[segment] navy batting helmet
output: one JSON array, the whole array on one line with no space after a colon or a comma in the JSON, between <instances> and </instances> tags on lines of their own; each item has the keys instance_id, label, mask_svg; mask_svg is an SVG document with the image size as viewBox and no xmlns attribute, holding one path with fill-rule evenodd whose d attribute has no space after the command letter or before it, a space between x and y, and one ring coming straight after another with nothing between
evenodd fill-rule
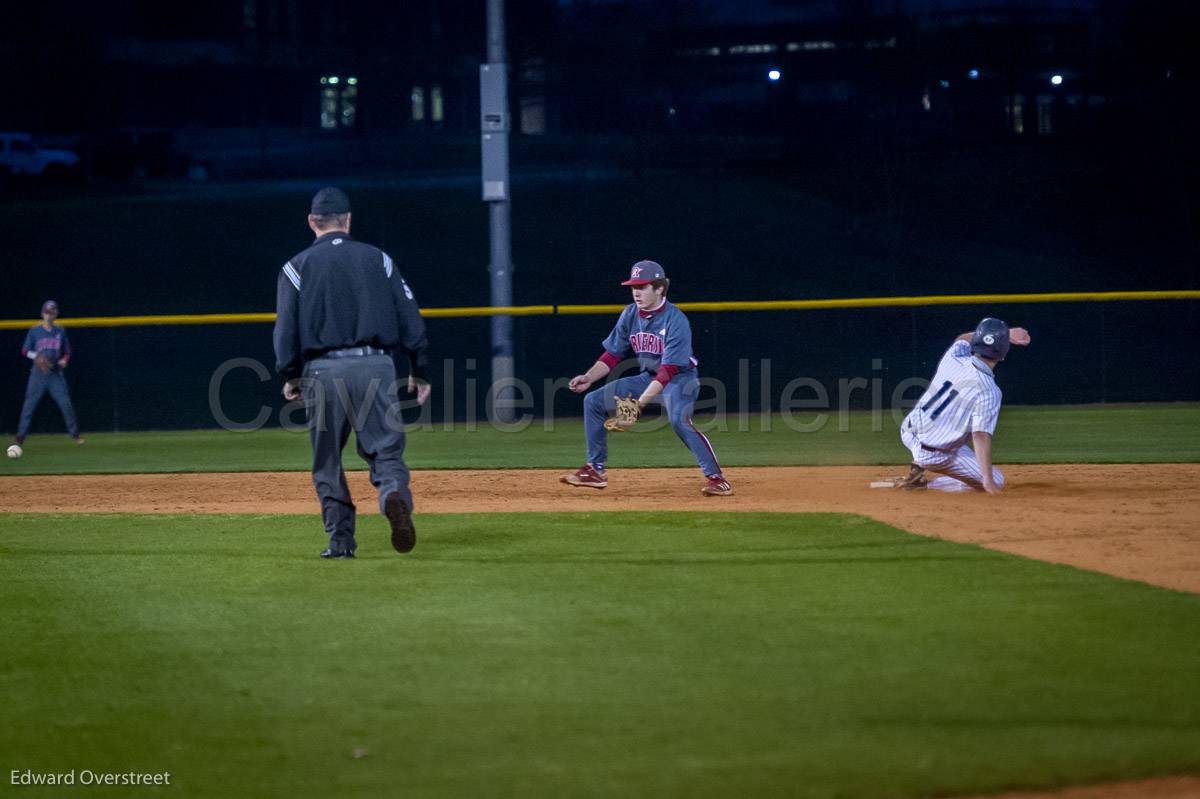
<instances>
[{"instance_id":1,"label":"navy batting helmet","mask_svg":"<svg viewBox=\"0 0 1200 799\"><path fill-rule=\"evenodd\" d=\"M971 348L973 353L989 360L1002 361L1008 353L1010 346L1008 325L1004 321L990 317L982 320L978 325L971 340Z\"/></svg>"}]
</instances>

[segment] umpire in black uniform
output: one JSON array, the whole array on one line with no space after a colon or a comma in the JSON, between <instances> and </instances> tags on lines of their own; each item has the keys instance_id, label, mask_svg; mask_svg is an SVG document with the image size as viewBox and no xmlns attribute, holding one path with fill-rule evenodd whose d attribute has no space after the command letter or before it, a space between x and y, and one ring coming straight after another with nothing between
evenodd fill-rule
<instances>
[{"instance_id":1,"label":"umpire in black uniform","mask_svg":"<svg viewBox=\"0 0 1200 799\"><path fill-rule=\"evenodd\" d=\"M286 380L282 395L290 401L304 399L313 452L312 476L329 539L323 558L353 558L356 547L354 507L340 458L351 429L357 434L357 452L369 465L371 483L378 489L381 511L390 523L393 548L406 553L415 546L409 473L403 459L405 443L393 354L407 355L412 366L407 388L422 405L429 397L425 326L412 293L388 255L377 248L350 239L351 206L345 192L329 186L314 195L308 220L316 242L284 264L278 279L276 324L273 337L278 371Z\"/></svg>"}]
</instances>

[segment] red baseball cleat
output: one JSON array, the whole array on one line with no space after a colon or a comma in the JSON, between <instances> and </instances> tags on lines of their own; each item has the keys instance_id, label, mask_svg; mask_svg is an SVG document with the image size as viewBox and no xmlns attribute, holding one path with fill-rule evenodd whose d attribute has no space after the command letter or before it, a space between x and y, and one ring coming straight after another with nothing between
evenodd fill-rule
<instances>
[{"instance_id":1,"label":"red baseball cleat","mask_svg":"<svg viewBox=\"0 0 1200 799\"><path fill-rule=\"evenodd\" d=\"M727 496L732 494L733 490L730 484L720 475L712 475L707 478L707 483L701 490L702 494L709 496Z\"/></svg>"},{"instance_id":2,"label":"red baseball cleat","mask_svg":"<svg viewBox=\"0 0 1200 799\"><path fill-rule=\"evenodd\" d=\"M590 464L586 464L575 472L571 474L563 475L560 479L561 482L574 486L584 486L599 489L604 489L607 485L607 480L604 472L598 471Z\"/></svg>"}]
</instances>

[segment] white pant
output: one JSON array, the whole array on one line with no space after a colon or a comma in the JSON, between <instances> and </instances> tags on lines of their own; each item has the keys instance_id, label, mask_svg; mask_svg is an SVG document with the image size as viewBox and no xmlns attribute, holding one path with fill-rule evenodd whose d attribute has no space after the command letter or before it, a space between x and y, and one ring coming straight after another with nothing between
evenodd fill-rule
<instances>
[{"instance_id":1,"label":"white pant","mask_svg":"<svg viewBox=\"0 0 1200 799\"><path fill-rule=\"evenodd\" d=\"M924 448L908 428L904 427L901 432L902 443L911 451L913 462L921 467L944 475L929 482L929 489L948 492L982 490L982 482L983 472L973 450L965 444L955 451L931 450ZM993 466L992 471L993 481L997 487L1003 487L1005 480L1001 471Z\"/></svg>"}]
</instances>

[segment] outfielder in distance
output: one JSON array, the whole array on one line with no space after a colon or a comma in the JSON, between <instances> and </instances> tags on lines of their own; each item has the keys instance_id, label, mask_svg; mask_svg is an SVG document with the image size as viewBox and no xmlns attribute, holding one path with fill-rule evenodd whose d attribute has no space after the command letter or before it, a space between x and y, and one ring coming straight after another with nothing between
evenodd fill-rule
<instances>
[{"instance_id":1,"label":"outfielder in distance","mask_svg":"<svg viewBox=\"0 0 1200 799\"><path fill-rule=\"evenodd\" d=\"M635 355L642 371L636 375L620 378L589 392L584 400L587 461L577 472L561 476L561 481L570 485L602 489L606 487L607 432L629 430L649 403L664 403L673 429L696 459L707 481L700 491L707 496L726 496L734 492L725 479L709 441L693 424L692 414L699 392L698 361L693 357L691 327L684 313L665 299L669 283L661 264L643 260L632 265L629 279L620 285L631 286L633 302L623 310L616 324L603 343L604 350L597 362L585 373L571 378L568 388L577 393L584 393L628 356ZM616 412L616 418L606 419L608 412Z\"/></svg>"},{"instance_id":2,"label":"outfielder in distance","mask_svg":"<svg viewBox=\"0 0 1200 799\"><path fill-rule=\"evenodd\" d=\"M992 465L992 439L996 428L1002 395L994 376L994 369L1007 355L1011 344L1022 346L1030 344L1030 334L1021 327L1010 328L1000 319L984 318L974 331L960 335L942 357L933 381L901 425L901 440L913 455L909 474L894 480L895 487L908 490L925 488L949 492L982 490L994 495L1001 491L1005 482L1003 474ZM926 475L929 470L943 475L930 481Z\"/></svg>"},{"instance_id":3,"label":"outfielder in distance","mask_svg":"<svg viewBox=\"0 0 1200 799\"><path fill-rule=\"evenodd\" d=\"M22 355L33 361L14 444L9 450L10 457L19 457L35 411L47 391L59 407L69 434L79 444L83 443L64 373L71 357L71 348L66 332L54 322L60 313L57 301L47 300L41 307L42 322L29 330L21 350Z\"/></svg>"}]
</instances>

